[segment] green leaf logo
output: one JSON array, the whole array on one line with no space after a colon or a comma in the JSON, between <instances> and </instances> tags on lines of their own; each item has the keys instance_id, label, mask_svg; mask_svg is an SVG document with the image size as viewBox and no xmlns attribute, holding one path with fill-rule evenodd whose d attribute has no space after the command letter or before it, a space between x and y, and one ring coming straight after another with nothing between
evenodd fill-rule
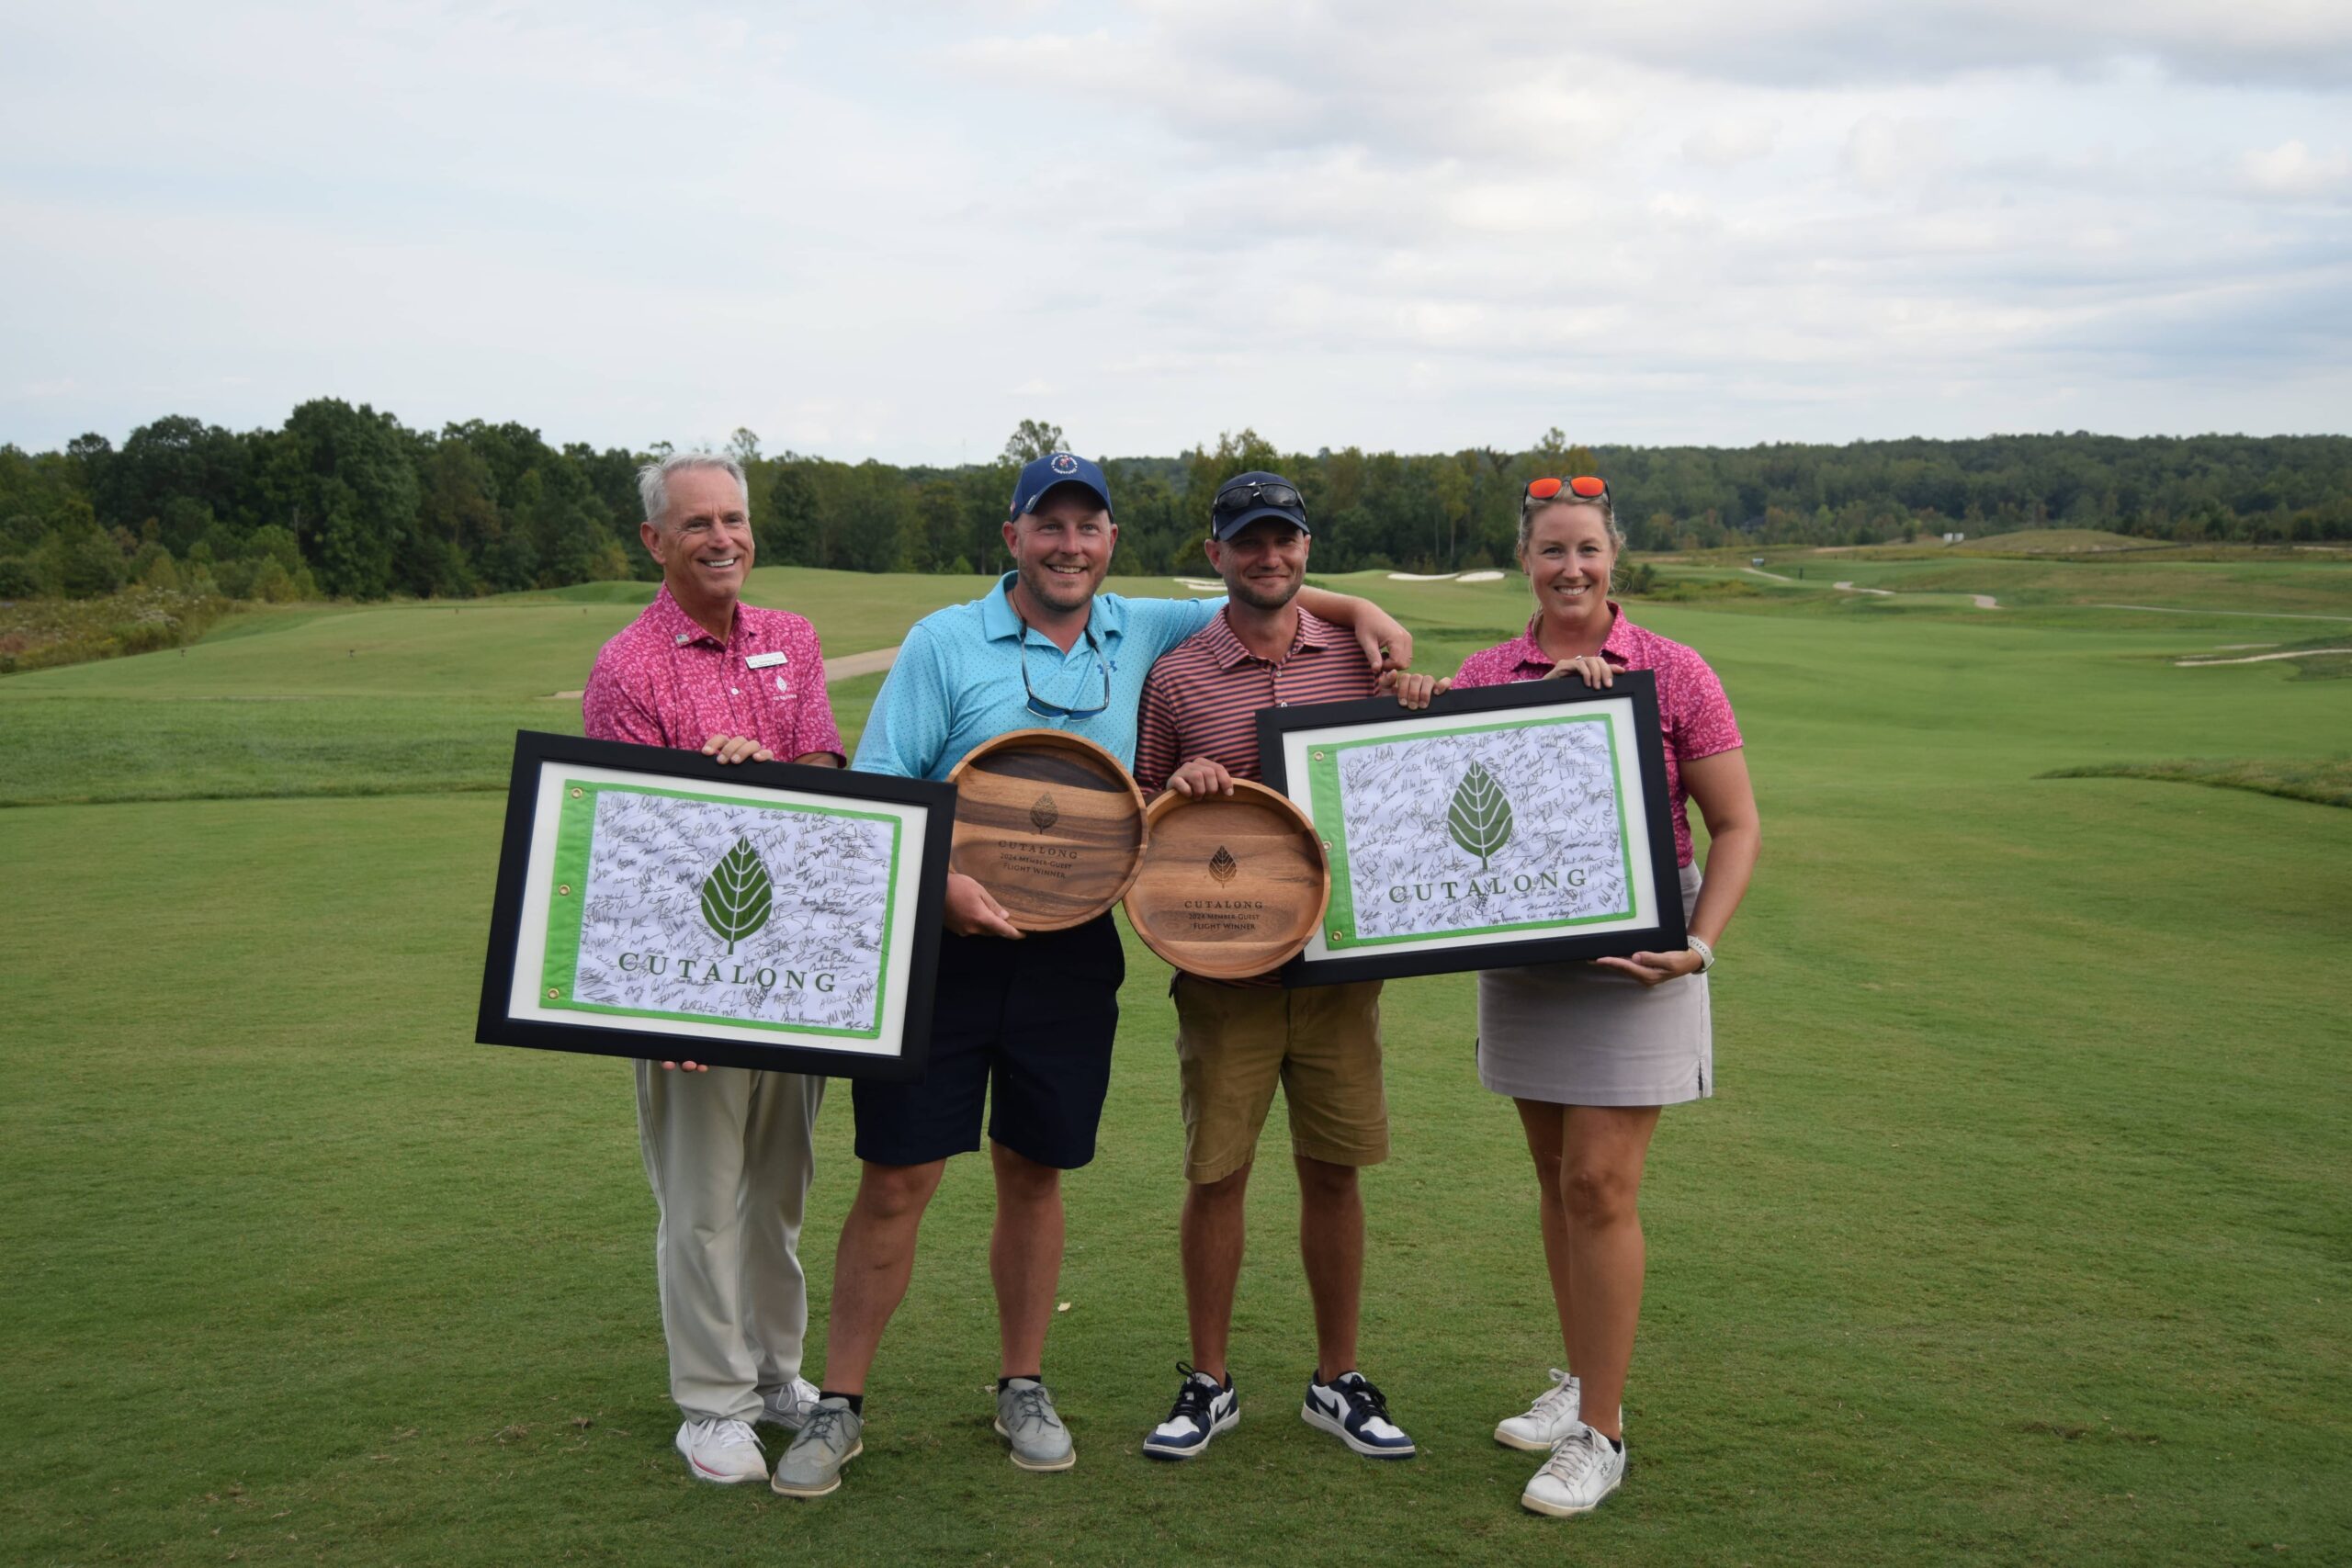
<instances>
[{"instance_id":1,"label":"green leaf logo","mask_svg":"<svg viewBox=\"0 0 2352 1568\"><path fill-rule=\"evenodd\" d=\"M728 953L732 955L736 942L756 933L768 921L772 908L772 882L763 862L745 840L740 839L702 884L700 897L702 916L712 931L729 944Z\"/></svg>"},{"instance_id":2,"label":"green leaf logo","mask_svg":"<svg viewBox=\"0 0 2352 1568\"><path fill-rule=\"evenodd\" d=\"M1487 861L1510 840L1513 830L1510 805L1499 785L1480 761L1473 761L1453 795L1448 814L1449 833L1457 845L1480 860L1480 872L1487 870Z\"/></svg>"}]
</instances>

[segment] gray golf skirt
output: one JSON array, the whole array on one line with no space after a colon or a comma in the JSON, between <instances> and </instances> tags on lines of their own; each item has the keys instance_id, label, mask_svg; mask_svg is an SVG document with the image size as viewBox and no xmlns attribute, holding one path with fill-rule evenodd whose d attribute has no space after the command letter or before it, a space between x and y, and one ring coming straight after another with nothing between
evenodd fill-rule
<instances>
[{"instance_id":1,"label":"gray golf skirt","mask_svg":"<svg viewBox=\"0 0 2352 1568\"><path fill-rule=\"evenodd\" d=\"M1711 1097L1714 1089L1708 976L1696 973L1645 988L1631 977L1581 961L1481 972L1479 978L1477 1066L1481 1081L1489 1090L1517 1098L1565 1104L1611 1107L1659 1106ZM1679 869L1686 920L1694 909L1702 878L1695 863Z\"/></svg>"}]
</instances>

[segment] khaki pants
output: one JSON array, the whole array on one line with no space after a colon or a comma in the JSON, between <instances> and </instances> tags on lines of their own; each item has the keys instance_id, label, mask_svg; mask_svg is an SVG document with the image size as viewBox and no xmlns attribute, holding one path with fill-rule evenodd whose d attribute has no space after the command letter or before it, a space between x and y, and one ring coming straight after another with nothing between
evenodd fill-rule
<instances>
[{"instance_id":1,"label":"khaki pants","mask_svg":"<svg viewBox=\"0 0 2352 1568\"><path fill-rule=\"evenodd\" d=\"M821 1077L723 1067L693 1074L641 1060L634 1064L642 1154L659 1212L656 1260L673 1398L688 1417L757 1420L761 1390L784 1386L799 1373L808 1317L805 1278L796 1250L812 1171L812 1131L825 1085Z\"/></svg>"}]
</instances>

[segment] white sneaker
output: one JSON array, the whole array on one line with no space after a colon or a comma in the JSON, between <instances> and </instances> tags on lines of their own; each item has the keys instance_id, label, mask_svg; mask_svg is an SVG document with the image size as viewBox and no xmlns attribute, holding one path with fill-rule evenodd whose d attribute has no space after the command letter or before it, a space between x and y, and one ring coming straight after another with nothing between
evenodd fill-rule
<instances>
[{"instance_id":1,"label":"white sneaker","mask_svg":"<svg viewBox=\"0 0 2352 1568\"><path fill-rule=\"evenodd\" d=\"M761 1390L762 1410L757 1419L760 1424L777 1425L796 1433L803 1427L820 1397L820 1389L804 1378L796 1377L783 1387Z\"/></svg>"},{"instance_id":2,"label":"white sneaker","mask_svg":"<svg viewBox=\"0 0 2352 1568\"><path fill-rule=\"evenodd\" d=\"M1556 1447L1522 1493L1521 1505L1533 1512L1566 1517L1592 1510L1621 1484L1628 1459L1624 1449L1581 1422Z\"/></svg>"},{"instance_id":3,"label":"white sneaker","mask_svg":"<svg viewBox=\"0 0 2352 1568\"><path fill-rule=\"evenodd\" d=\"M1302 1418L1309 1425L1335 1434L1351 1450L1368 1458L1383 1460L1410 1459L1416 1451L1412 1439L1390 1417L1383 1393L1355 1371L1349 1371L1327 1384L1312 1374L1302 1410Z\"/></svg>"},{"instance_id":4,"label":"white sneaker","mask_svg":"<svg viewBox=\"0 0 2352 1568\"><path fill-rule=\"evenodd\" d=\"M1494 1431L1495 1439L1501 1445L1526 1451L1548 1451L1578 1425L1580 1411L1580 1382L1571 1373L1556 1368L1550 1371L1555 1384L1537 1398L1526 1413L1502 1421Z\"/></svg>"},{"instance_id":5,"label":"white sneaker","mask_svg":"<svg viewBox=\"0 0 2352 1568\"><path fill-rule=\"evenodd\" d=\"M698 1479L726 1485L767 1477L767 1464L752 1425L738 1419L687 1420L679 1429L674 1444L687 1460L691 1472Z\"/></svg>"},{"instance_id":6,"label":"white sneaker","mask_svg":"<svg viewBox=\"0 0 2352 1568\"><path fill-rule=\"evenodd\" d=\"M1170 1416L1145 1438L1141 1450L1148 1458L1170 1461L1187 1460L1204 1452L1217 1434L1232 1428L1238 1421L1238 1393L1228 1379L1223 1383L1181 1360L1175 1364L1185 1378Z\"/></svg>"}]
</instances>

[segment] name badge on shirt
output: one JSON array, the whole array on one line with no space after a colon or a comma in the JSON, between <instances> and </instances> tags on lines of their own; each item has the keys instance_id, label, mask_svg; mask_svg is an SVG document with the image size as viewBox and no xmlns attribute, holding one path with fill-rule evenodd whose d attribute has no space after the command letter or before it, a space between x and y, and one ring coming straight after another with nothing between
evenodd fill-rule
<instances>
[{"instance_id":1,"label":"name badge on shirt","mask_svg":"<svg viewBox=\"0 0 2352 1568\"><path fill-rule=\"evenodd\" d=\"M756 670L787 664L790 660L786 652L780 650L748 656L746 660L747 668Z\"/></svg>"}]
</instances>

